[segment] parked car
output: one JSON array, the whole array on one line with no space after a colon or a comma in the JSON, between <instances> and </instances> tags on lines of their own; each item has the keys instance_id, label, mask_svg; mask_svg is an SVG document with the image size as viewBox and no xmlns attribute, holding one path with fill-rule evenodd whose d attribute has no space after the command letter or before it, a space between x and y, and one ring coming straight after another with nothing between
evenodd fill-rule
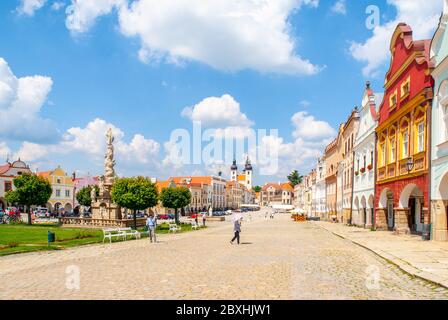
<instances>
[{"instance_id":1,"label":"parked car","mask_svg":"<svg viewBox=\"0 0 448 320\"><path fill-rule=\"evenodd\" d=\"M84 218L91 218L92 215L91 212L84 212L83 215Z\"/></svg>"},{"instance_id":2,"label":"parked car","mask_svg":"<svg viewBox=\"0 0 448 320\"><path fill-rule=\"evenodd\" d=\"M39 207L35 209L33 213L34 213L37 218L43 218L50 217L50 213L49 213L47 208Z\"/></svg>"},{"instance_id":3,"label":"parked car","mask_svg":"<svg viewBox=\"0 0 448 320\"><path fill-rule=\"evenodd\" d=\"M137 212L136 215L137 218L145 218L146 216L144 212Z\"/></svg>"},{"instance_id":4,"label":"parked car","mask_svg":"<svg viewBox=\"0 0 448 320\"><path fill-rule=\"evenodd\" d=\"M168 213L168 219L175 219L175 214L170 213L169 215Z\"/></svg>"},{"instance_id":5,"label":"parked car","mask_svg":"<svg viewBox=\"0 0 448 320\"><path fill-rule=\"evenodd\" d=\"M168 220L169 218L167 214L158 214L157 217L157 219L162 220Z\"/></svg>"}]
</instances>

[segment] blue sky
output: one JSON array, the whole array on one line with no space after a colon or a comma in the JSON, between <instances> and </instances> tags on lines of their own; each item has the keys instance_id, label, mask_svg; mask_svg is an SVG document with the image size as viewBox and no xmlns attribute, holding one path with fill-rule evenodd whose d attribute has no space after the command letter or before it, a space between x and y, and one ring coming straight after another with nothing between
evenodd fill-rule
<instances>
[{"instance_id":1,"label":"blue sky","mask_svg":"<svg viewBox=\"0 0 448 320\"><path fill-rule=\"evenodd\" d=\"M89 172L96 174L101 171L102 137L98 130L111 124L119 131L118 170L123 175L139 174L164 178L170 175L186 173L213 173L216 167L196 166L174 166L164 161L166 155L165 144L175 128L191 129L192 119L180 113L187 107L195 107L208 97L220 98L226 94L232 97L234 111L251 119L251 128L278 128L281 139L280 171L274 176L256 176L256 183L280 180L289 170L296 169L306 174L310 170L318 153L334 134L331 130L345 120L353 107L360 104L365 81L370 79L374 89L381 91L388 62L388 37L399 20L403 19L414 28L416 37L431 37L442 9L442 0L414 1L426 3L425 7L408 5L404 0L345 0L282 0L282 6L261 6L270 14L256 15L256 19L268 18L273 27L264 29L267 22L255 23L242 21L241 35L229 30L233 24L214 25L207 19L196 21L196 15L179 11L175 15L137 16L137 5L141 5L141 13L146 14L144 4L120 0L94 0L98 5L97 12L83 6L83 0L74 5L71 0L9 0L0 2L0 57L16 79L38 75L52 80L44 89L37 79L29 85L44 91L31 117L15 124L15 128L26 123L23 134L11 134L11 129L0 130L0 158L5 159L7 154L21 157L40 170L47 170L59 164L69 172L77 169L81 175ZM225 9L235 14L251 12L251 2L247 0L244 8L228 6L217 0L201 9L209 17L217 16L226 23ZM377 4L381 18L380 23L373 31L366 28L366 7ZM4 111L13 105L1 94L2 74L0 69L0 122L15 122ZM155 8L162 11L181 9L188 1L175 0L171 8ZM287 44L293 44L293 52L279 64L275 56L287 54ZM296 68L298 59L308 61L307 68L314 68L312 72ZM316 136L306 130L313 127L324 130ZM222 124L216 124L219 129L230 125L224 115ZM279 27L271 21L278 18L286 27ZM255 38L245 43L245 33ZM135 2L147 2L151 9L152 0L136 0ZM191 0L190 7L199 6L198 1ZM148 50L156 54L144 59ZM143 145L144 152L132 153ZM182 37L191 37L191 41L182 42ZM224 112L228 107L218 107L218 112ZM150 26L137 27L142 21ZM67 23L71 15L73 24ZM132 144L136 134L139 138ZM214 108L205 104L203 108Z\"/></svg>"}]
</instances>

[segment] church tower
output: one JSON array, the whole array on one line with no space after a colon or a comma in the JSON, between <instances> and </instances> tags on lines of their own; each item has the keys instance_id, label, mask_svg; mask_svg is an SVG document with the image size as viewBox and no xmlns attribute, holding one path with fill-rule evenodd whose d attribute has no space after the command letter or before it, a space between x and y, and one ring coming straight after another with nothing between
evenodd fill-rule
<instances>
[{"instance_id":1,"label":"church tower","mask_svg":"<svg viewBox=\"0 0 448 320\"><path fill-rule=\"evenodd\" d=\"M246 187L250 190L252 190L252 181L253 175L252 177L253 170L249 157L247 157L244 171L245 175L245 181Z\"/></svg>"},{"instance_id":2,"label":"church tower","mask_svg":"<svg viewBox=\"0 0 448 320\"><path fill-rule=\"evenodd\" d=\"M234 181L236 182L237 180L237 172L238 168L236 162L236 161L234 158L233 163L231 167L231 179L229 180Z\"/></svg>"}]
</instances>

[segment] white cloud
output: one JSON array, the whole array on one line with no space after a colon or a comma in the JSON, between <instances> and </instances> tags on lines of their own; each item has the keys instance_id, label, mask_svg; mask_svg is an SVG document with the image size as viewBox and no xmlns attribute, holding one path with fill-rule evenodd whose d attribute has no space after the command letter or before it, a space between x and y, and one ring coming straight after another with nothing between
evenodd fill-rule
<instances>
[{"instance_id":1,"label":"white cloud","mask_svg":"<svg viewBox=\"0 0 448 320\"><path fill-rule=\"evenodd\" d=\"M47 99L52 87L53 83L51 78L38 75L18 78L13 74L6 61L0 57L0 112L2 116L2 124L0 127L0 136L6 139L17 140L42 141L56 140L58 136L54 123L49 120L40 117L40 112Z\"/></svg>"},{"instance_id":2,"label":"white cloud","mask_svg":"<svg viewBox=\"0 0 448 320\"><path fill-rule=\"evenodd\" d=\"M148 165L147 171L158 167L158 155L160 148L159 143L140 134L135 134L129 143L124 141L125 134L121 129L101 119L97 118L87 124L85 128L74 127L67 130L63 137L62 141L56 144L39 144L27 142L23 142L20 148L15 154L15 158L20 158L33 164L40 164L54 156L75 157L95 164L100 168L103 164L103 157L106 149L105 142L105 134L110 127L115 135L115 151L117 162L117 168L124 170L126 172L137 172L144 175L145 165Z\"/></svg>"},{"instance_id":3,"label":"white cloud","mask_svg":"<svg viewBox=\"0 0 448 320\"><path fill-rule=\"evenodd\" d=\"M46 1L47 0L20 0L20 4L16 9L19 14L25 14L23 15L33 16L35 12L36 11L40 9L45 5Z\"/></svg>"},{"instance_id":4,"label":"white cloud","mask_svg":"<svg viewBox=\"0 0 448 320\"><path fill-rule=\"evenodd\" d=\"M293 138L301 138L309 140L314 140L323 138L327 138L336 134L336 132L330 125L330 124L324 121L316 120L313 116L308 114L308 112L302 111L293 115L292 120L295 127L293 134Z\"/></svg>"},{"instance_id":5,"label":"white cloud","mask_svg":"<svg viewBox=\"0 0 448 320\"><path fill-rule=\"evenodd\" d=\"M51 5L51 9L54 11L58 11L64 7L65 5L65 3L63 2L56 1Z\"/></svg>"},{"instance_id":6,"label":"white cloud","mask_svg":"<svg viewBox=\"0 0 448 320\"><path fill-rule=\"evenodd\" d=\"M389 48L392 35L398 23L405 22L412 26L414 39L418 40L425 39L431 39L434 31L438 24L443 6L443 1L435 0L430 1L426 0L387 0L388 4L396 7L397 13L395 19L384 24L374 28L372 36L363 43L353 42L350 47L350 53L356 60L367 63L363 70L365 76L378 76L378 69L388 62L390 56L390 52Z\"/></svg>"},{"instance_id":7,"label":"white cloud","mask_svg":"<svg viewBox=\"0 0 448 320\"><path fill-rule=\"evenodd\" d=\"M291 119L294 129L292 135L294 139L292 142L285 142L282 137L265 137L262 142L265 149L278 150L278 159L279 167L276 176L283 179L293 170L298 170L303 174L308 174L303 170L310 170L315 163L316 159L321 155L326 145L333 139L336 132L328 123L320 120L316 120L314 116L308 114L307 112L302 111L295 114Z\"/></svg>"},{"instance_id":8,"label":"white cloud","mask_svg":"<svg viewBox=\"0 0 448 320\"><path fill-rule=\"evenodd\" d=\"M344 15L347 13L346 4L346 0L339 0L332 6L331 11L332 12L337 14L341 14Z\"/></svg>"},{"instance_id":9,"label":"white cloud","mask_svg":"<svg viewBox=\"0 0 448 320\"><path fill-rule=\"evenodd\" d=\"M88 0L72 0L72 4L67 7L66 11L67 15L66 22L66 27L71 31L75 33L81 33L85 32L92 27L98 17L111 13L114 8L122 5L126 3L126 0L94 0L96 1Z\"/></svg>"},{"instance_id":10,"label":"white cloud","mask_svg":"<svg viewBox=\"0 0 448 320\"><path fill-rule=\"evenodd\" d=\"M253 123L240 109L240 105L230 94L225 94L220 97L210 97L206 98L194 106L185 108L182 112L181 115L195 121L200 122L203 127L214 127L219 128L232 126L233 127L250 127Z\"/></svg>"},{"instance_id":11,"label":"white cloud","mask_svg":"<svg viewBox=\"0 0 448 320\"><path fill-rule=\"evenodd\" d=\"M303 6L317 7L319 2L315 0L266 0L262 1L244 0L239 1L217 0L210 1L194 0L174 0L168 1L146 0L136 0L129 3L125 0L98 0L94 2L89 0L73 0L67 11L66 27L75 34L86 32L95 22L97 18L117 10L120 30L126 36L139 38L142 46L137 55L143 62L162 61L178 64L184 61L199 61L220 70L235 71L251 69L263 72L273 72L310 75L318 72L320 68L297 54L294 41L290 35L289 14Z\"/></svg>"}]
</instances>

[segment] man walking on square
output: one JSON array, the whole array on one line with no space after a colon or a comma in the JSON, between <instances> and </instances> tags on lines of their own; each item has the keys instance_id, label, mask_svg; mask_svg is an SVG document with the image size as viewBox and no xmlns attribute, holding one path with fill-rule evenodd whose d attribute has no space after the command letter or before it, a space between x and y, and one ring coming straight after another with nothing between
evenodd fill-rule
<instances>
[{"instance_id":1,"label":"man walking on square","mask_svg":"<svg viewBox=\"0 0 448 320\"><path fill-rule=\"evenodd\" d=\"M155 243L157 242L156 237L156 218L154 214L151 214L147 219L146 226L147 224L148 229L148 233L151 243L153 242L153 238Z\"/></svg>"},{"instance_id":2,"label":"man walking on square","mask_svg":"<svg viewBox=\"0 0 448 320\"><path fill-rule=\"evenodd\" d=\"M241 224L240 219L234 221L234 237L230 242L233 246L233 243L236 239L237 241L237 243L240 244L240 240Z\"/></svg>"},{"instance_id":3,"label":"man walking on square","mask_svg":"<svg viewBox=\"0 0 448 320\"><path fill-rule=\"evenodd\" d=\"M206 215L208 215L204 212L202 216L203 226L204 228L206 225Z\"/></svg>"}]
</instances>

